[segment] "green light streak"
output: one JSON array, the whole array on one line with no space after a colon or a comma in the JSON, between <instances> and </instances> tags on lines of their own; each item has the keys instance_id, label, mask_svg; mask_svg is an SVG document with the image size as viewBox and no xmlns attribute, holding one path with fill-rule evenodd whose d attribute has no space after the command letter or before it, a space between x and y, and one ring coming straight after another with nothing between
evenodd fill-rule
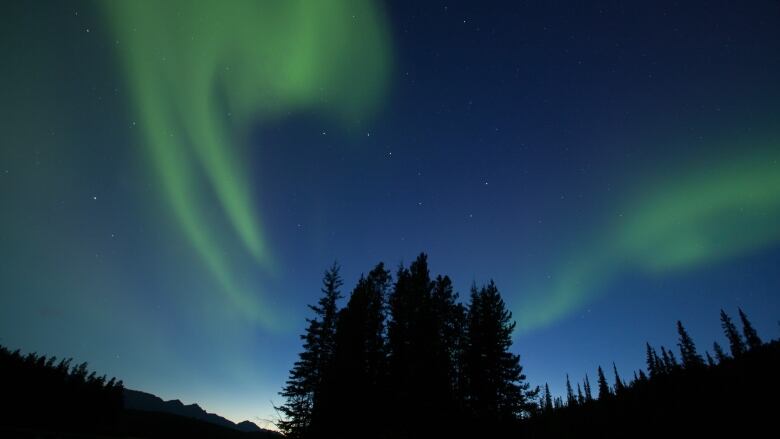
<instances>
[{"instance_id":1,"label":"green light streak","mask_svg":"<svg viewBox=\"0 0 780 439\"><path fill-rule=\"evenodd\" d=\"M246 165L248 153L242 146L252 123L272 121L302 108L318 109L344 123L355 123L378 104L387 76L389 52L384 23L379 11L371 1L250 1L128 0L101 3L116 36L116 48L124 68L138 116L144 148L176 221L228 299L251 318L272 327L276 325L273 312L240 280L247 274L238 272L225 262L226 239L236 239L247 254L266 272L273 271L274 264L253 199L251 171ZM216 199L232 237L220 234L224 227L209 220L209 199ZM210 193L203 193L204 182Z\"/></svg>"},{"instance_id":2,"label":"green light streak","mask_svg":"<svg viewBox=\"0 0 780 439\"><path fill-rule=\"evenodd\" d=\"M520 333L547 326L567 316L598 296L613 279L625 272L638 272L652 277L680 271L695 269L742 256L777 244L780 240L780 157L776 148L744 158L692 170L637 197L634 202L621 206L622 218L604 232L595 234L589 245L582 245L581 254L571 255L544 293L533 296L520 306L517 312Z\"/></svg>"}]
</instances>

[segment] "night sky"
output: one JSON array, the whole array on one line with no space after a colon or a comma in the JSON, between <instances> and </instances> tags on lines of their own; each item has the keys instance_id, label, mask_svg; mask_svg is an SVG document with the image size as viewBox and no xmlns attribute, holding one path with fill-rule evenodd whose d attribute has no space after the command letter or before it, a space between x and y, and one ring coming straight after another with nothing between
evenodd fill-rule
<instances>
[{"instance_id":1,"label":"night sky","mask_svg":"<svg viewBox=\"0 0 780 439\"><path fill-rule=\"evenodd\" d=\"M494 279L518 321L514 345L531 383L563 393L566 372L576 381L613 361L624 376L644 365L644 344L676 346L675 321L682 320L702 351L723 338L717 316L721 306L732 315L742 306L764 339L776 338L780 329L780 2L766 0L723 2L427 2L417 1L166 2L126 0L113 2L5 1L0 12L0 345L87 361L94 370L124 379L126 386L194 403L234 420L250 419L261 425L275 416L272 406L297 355L309 303L318 300L322 272L336 260L342 265L346 293L377 262L409 264L421 250L428 253L433 274L449 274L463 297L472 283Z\"/></svg>"}]
</instances>

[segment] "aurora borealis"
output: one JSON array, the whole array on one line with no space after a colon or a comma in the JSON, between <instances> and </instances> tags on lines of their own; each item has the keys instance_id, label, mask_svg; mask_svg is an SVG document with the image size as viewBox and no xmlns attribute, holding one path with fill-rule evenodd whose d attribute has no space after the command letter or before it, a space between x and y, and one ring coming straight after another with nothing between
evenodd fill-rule
<instances>
[{"instance_id":1,"label":"aurora borealis","mask_svg":"<svg viewBox=\"0 0 780 439\"><path fill-rule=\"evenodd\" d=\"M717 309L743 307L765 338L776 338L780 307L780 162L780 6L775 2L696 2L632 5L472 4L457 2L290 1L130 1L8 2L2 5L0 88L0 344L88 361L97 370L122 377L130 387L200 405L235 420L249 419L261 424L274 416L272 405L298 350L307 308L318 297L321 272L336 259L343 265L345 292L377 260L394 266L426 250L434 271L450 275L462 296L472 283L494 279L517 318L516 346L532 384L546 382L560 394L565 373L581 375L614 360L621 371L641 366L643 343L673 344L673 323L680 318L703 348L719 337Z\"/></svg>"},{"instance_id":2,"label":"aurora borealis","mask_svg":"<svg viewBox=\"0 0 780 439\"><path fill-rule=\"evenodd\" d=\"M255 321L273 328L273 311L259 294L250 294L233 267L221 256L223 235L215 235L211 230L228 227L259 268L270 270L272 263L252 197L252 188L240 155L248 124L272 120L291 111L309 107L341 113L348 122L368 113L381 91L388 59L383 25L371 3L359 2L349 5L344 2L313 3L302 1L271 3L239 1L229 3L176 1L163 3L151 1L103 3L109 11L110 23L115 28L117 52L125 61L125 67L140 118L144 144L178 224L230 300ZM221 208L223 224L215 225L205 220L200 191L193 190L198 180L206 180L205 190L213 194Z\"/></svg>"}]
</instances>

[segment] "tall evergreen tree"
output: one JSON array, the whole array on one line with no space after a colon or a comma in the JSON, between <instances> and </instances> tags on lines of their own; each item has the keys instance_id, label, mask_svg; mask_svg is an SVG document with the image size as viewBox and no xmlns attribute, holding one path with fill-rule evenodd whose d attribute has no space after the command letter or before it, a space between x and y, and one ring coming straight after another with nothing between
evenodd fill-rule
<instances>
[{"instance_id":1,"label":"tall evergreen tree","mask_svg":"<svg viewBox=\"0 0 780 439\"><path fill-rule=\"evenodd\" d=\"M673 370L673 366L670 354L670 351L667 351L664 346L661 346L661 351L662 355L661 355L664 373L669 373Z\"/></svg>"},{"instance_id":2,"label":"tall evergreen tree","mask_svg":"<svg viewBox=\"0 0 780 439\"><path fill-rule=\"evenodd\" d=\"M625 385L619 375L616 366L614 362L613 363L613 368L615 380L614 390L616 395L622 393L625 389Z\"/></svg>"},{"instance_id":3,"label":"tall evergreen tree","mask_svg":"<svg viewBox=\"0 0 780 439\"><path fill-rule=\"evenodd\" d=\"M657 366L658 364L657 353L656 355L655 349L650 346L649 343L646 343L646 357L647 369L649 374L651 378L658 376L661 372Z\"/></svg>"},{"instance_id":4,"label":"tall evergreen tree","mask_svg":"<svg viewBox=\"0 0 780 439\"><path fill-rule=\"evenodd\" d=\"M606 380L604 373L601 367L599 366L597 371L598 377L598 387L599 393L598 397L600 401L606 400L611 396L611 392Z\"/></svg>"},{"instance_id":5,"label":"tall evergreen tree","mask_svg":"<svg viewBox=\"0 0 780 439\"><path fill-rule=\"evenodd\" d=\"M543 411L548 412L553 411L553 400L547 383L545 383L544 392L543 398L541 403Z\"/></svg>"},{"instance_id":6,"label":"tall evergreen tree","mask_svg":"<svg viewBox=\"0 0 780 439\"><path fill-rule=\"evenodd\" d=\"M513 419L526 414L533 410L533 399L538 393L538 389L531 390L522 371L519 356L509 352L512 342L511 335L516 325L512 320L512 313L508 310L494 282L490 281L487 285L478 290L473 286L468 309L468 325L467 329L468 343L466 359L467 373L469 378L468 393L468 403L478 419Z\"/></svg>"},{"instance_id":7,"label":"tall evergreen tree","mask_svg":"<svg viewBox=\"0 0 780 439\"><path fill-rule=\"evenodd\" d=\"M675 370L680 368L680 365L673 351L670 349L668 352L668 354L670 362L670 370Z\"/></svg>"},{"instance_id":8,"label":"tall evergreen tree","mask_svg":"<svg viewBox=\"0 0 780 439\"><path fill-rule=\"evenodd\" d=\"M679 336L678 344L681 354L683 367L687 369L692 369L702 367L704 364L702 357L698 354L694 342L687 332L679 319L677 322L677 328Z\"/></svg>"},{"instance_id":9,"label":"tall evergreen tree","mask_svg":"<svg viewBox=\"0 0 780 439\"><path fill-rule=\"evenodd\" d=\"M713 345L713 350L715 354L716 358L716 359L719 364L722 363L729 358L724 352L721 346L716 342L714 342Z\"/></svg>"},{"instance_id":10,"label":"tall evergreen tree","mask_svg":"<svg viewBox=\"0 0 780 439\"><path fill-rule=\"evenodd\" d=\"M740 334L733 323L730 317L721 308L720 314L721 324L725 334L729 342L732 357L737 358L741 356L745 352L746 348L745 344Z\"/></svg>"},{"instance_id":11,"label":"tall evergreen tree","mask_svg":"<svg viewBox=\"0 0 780 439\"><path fill-rule=\"evenodd\" d=\"M391 415L401 421L395 426L401 430L400 435L409 435L433 413L439 403L434 390L441 377L436 377L435 356L433 346L439 346L435 326L432 322L431 298L434 285L430 278L426 254L421 253L408 268L399 267L394 288L388 300L389 317L387 331L387 340L390 384L392 391L392 409L397 411Z\"/></svg>"},{"instance_id":12,"label":"tall evergreen tree","mask_svg":"<svg viewBox=\"0 0 780 439\"><path fill-rule=\"evenodd\" d=\"M741 308L738 308L739 315L743 326L743 332L747 346L751 350L759 348L762 344L762 342L756 331Z\"/></svg>"},{"instance_id":13,"label":"tall evergreen tree","mask_svg":"<svg viewBox=\"0 0 780 439\"><path fill-rule=\"evenodd\" d=\"M584 380L583 387L584 387L585 397L586 401L593 401L593 395L591 387L588 376L586 373Z\"/></svg>"},{"instance_id":14,"label":"tall evergreen tree","mask_svg":"<svg viewBox=\"0 0 780 439\"><path fill-rule=\"evenodd\" d=\"M304 436L310 428L315 408L323 389L323 376L331 364L335 353L335 340L337 309L337 302L340 297L340 289L342 282L339 273L339 266L335 263L325 273L323 278L322 295L317 305L308 305L315 317L307 319L308 325L305 332L301 337L304 342L302 351L290 372L287 382L280 394L287 401L278 408L284 417L277 425L288 437L295 438Z\"/></svg>"},{"instance_id":15,"label":"tall evergreen tree","mask_svg":"<svg viewBox=\"0 0 780 439\"><path fill-rule=\"evenodd\" d=\"M572 407L577 405L577 400L573 391L573 389L568 374L566 374L566 382L567 402L567 406Z\"/></svg>"},{"instance_id":16,"label":"tall evergreen tree","mask_svg":"<svg viewBox=\"0 0 780 439\"><path fill-rule=\"evenodd\" d=\"M705 351L705 355L706 361L707 366L712 367L716 364L708 351Z\"/></svg>"},{"instance_id":17,"label":"tall evergreen tree","mask_svg":"<svg viewBox=\"0 0 780 439\"><path fill-rule=\"evenodd\" d=\"M578 381L577 386L577 401L579 405L581 405L585 403L585 399L583 395L580 383Z\"/></svg>"}]
</instances>

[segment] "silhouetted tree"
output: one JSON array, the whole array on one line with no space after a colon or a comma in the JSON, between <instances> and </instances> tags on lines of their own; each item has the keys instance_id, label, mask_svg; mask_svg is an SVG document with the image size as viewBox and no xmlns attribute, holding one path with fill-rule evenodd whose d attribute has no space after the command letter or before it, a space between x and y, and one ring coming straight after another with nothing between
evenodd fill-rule
<instances>
[{"instance_id":1,"label":"silhouetted tree","mask_svg":"<svg viewBox=\"0 0 780 439\"><path fill-rule=\"evenodd\" d=\"M675 370L680 368L680 365L673 351L670 349L669 351L668 349L668 353L670 364L670 371Z\"/></svg>"},{"instance_id":2,"label":"silhouetted tree","mask_svg":"<svg viewBox=\"0 0 780 439\"><path fill-rule=\"evenodd\" d=\"M615 363L613 361L613 368L615 380L614 391L616 395L622 393L625 388L625 385L621 379L618 373Z\"/></svg>"},{"instance_id":3,"label":"silhouetted tree","mask_svg":"<svg viewBox=\"0 0 780 439\"><path fill-rule=\"evenodd\" d=\"M591 386L589 382L589 379L587 374L586 374L584 379L583 388L584 386L585 397L587 402L593 401L593 396Z\"/></svg>"},{"instance_id":4,"label":"silhouetted tree","mask_svg":"<svg viewBox=\"0 0 780 439\"><path fill-rule=\"evenodd\" d=\"M694 343L682 324L678 319L677 324L677 328L679 336L678 344L682 359L682 364L684 368L688 369L702 367L704 364L702 357L698 354Z\"/></svg>"},{"instance_id":5,"label":"silhouetted tree","mask_svg":"<svg viewBox=\"0 0 780 439\"><path fill-rule=\"evenodd\" d=\"M737 330L730 317L721 308L720 316L722 327L729 342L732 357L737 358L741 356L745 352L746 348L745 344L740 334Z\"/></svg>"},{"instance_id":6,"label":"silhouetted tree","mask_svg":"<svg viewBox=\"0 0 780 439\"><path fill-rule=\"evenodd\" d=\"M713 350L716 356L718 363L722 363L729 358L724 352L722 348L717 342L713 342Z\"/></svg>"},{"instance_id":7,"label":"silhouetted tree","mask_svg":"<svg viewBox=\"0 0 780 439\"><path fill-rule=\"evenodd\" d=\"M336 303L340 296L341 281L338 264L334 263L325 273L323 278L322 295L317 305L309 305L310 310L314 312L314 318L307 319L308 326L301 338L304 342L302 351L290 372L287 382L280 394L287 401L278 408L284 417L277 425L288 437L297 438L305 436L311 425L315 403L321 397L323 374L329 369L335 353L335 342L337 307Z\"/></svg>"},{"instance_id":8,"label":"silhouetted tree","mask_svg":"<svg viewBox=\"0 0 780 439\"><path fill-rule=\"evenodd\" d=\"M354 436L364 432L367 427L376 425L383 410L376 410L386 403L386 396L382 389L385 384L386 364L384 333L384 297L390 283L390 275L381 262L366 276L362 276L353 290L347 304L338 314L336 337L336 349L333 362L333 367L328 376L323 399L323 410L317 409L318 417L314 426L318 433L327 436ZM340 416L345 410L350 414L353 422L343 422Z\"/></svg>"},{"instance_id":9,"label":"silhouetted tree","mask_svg":"<svg viewBox=\"0 0 780 439\"><path fill-rule=\"evenodd\" d=\"M705 355L707 366L712 367L716 364L715 363L708 351L705 351Z\"/></svg>"},{"instance_id":10,"label":"silhouetted tree","mask_svg":"<svg viewBox=\"0 0 780 439\"><path fill-rule=\"evenodd\" d=\"M580 405L584 404L585 400L585 399L582 392L580 383L577 383L577 401L579 405Z\"/></svg>"},{"instance_id":11,"label":"silhouetted tree","mask_svg":"<svg viewBox=\"0 0 780 439\"><path fill-rule=\"evenodd\" d=\"M743 326L743 332L747 346L751 350L759 348L762 344L762 342L756 331L741 308L738 308L739 315Z\"/></svg>"},{"instance_id":12,"label":"silhouetted tree","mask_svg":"<svg viewBox=\"0 0 780 439\"><path fill-rule=\"evenodd\" d=\"M440 382L434 375L438 372L434 364L435 355L431 347L438 345L436 329L430 320L431 316L431 296L434 285L430 278L426 255L422 252L407 269L402 266L397 270L395 286L388 300L389 316L387 338L390 383L393 397L393 409L399 411L393 414L399 421L397 427L405 431L401 434L410 434L435 410L437 402L434 393L435 383Z\"/></svg>"},{"instance_id":13,"label":"silhouetted tree","mask_svg":"<svg viewBox=\"0 0 780 439\"><path fill-rule=\"evenodd\" d=\"M469 378L468 393L469 405L478 419L513 419L526 414L533 410L533 399L538 393L538 389L531 390L522 371L519 356L509 352L512 342L511 335L516 325L512 320L512 313L508 310L494 282L490 282L479 290L472 286L468 311L466 370Z\"/></svg>"},{"instance_id":14,"label":"silhouetted tree","mask_svg":"<svg viewBox=\"0 0 780 439\"><path fill-rule=\"evenodd\" d=\"M599 366L597 371L598 377L598 387L599 393L598 397L600 401L607 399L611 396L611 392L606 380L604 373L601 367Z\"/></svg>"},{"instance_id":15,"label":"silhouetted tree","mask_svg":"<svg viewBox=\"0 0 780 439\"><path fill-rule=\"evenodd\" d=\"M669 373L673 370L673 366L670 354L670 352L666 350L664 346L661 346L661 351L662 355L661 355L664 373Z\"/></svg>"},{"instance_id":16,"label":"silhouetted tree","mask_svg":"<svg viewBox=\"0 0 780 439\"><path fill-rule=\"evenodd\" d=\"M573 391L573 389L568 374L566 374L566 382L567 402L567 406L573 406L577 405L577 400Z\"/></svg>"},{"instance_id":17,"label":"silhouetted tree","mask_svg":"<svg viewBox=\"0 0 780 439\"><path fill-rule=\"evenodd\" d=\"M542 411L549 412L553 410L553 400L547 383L545 383L543 396L541 404L542 406Z\"/></svg>"}]
</instances>

